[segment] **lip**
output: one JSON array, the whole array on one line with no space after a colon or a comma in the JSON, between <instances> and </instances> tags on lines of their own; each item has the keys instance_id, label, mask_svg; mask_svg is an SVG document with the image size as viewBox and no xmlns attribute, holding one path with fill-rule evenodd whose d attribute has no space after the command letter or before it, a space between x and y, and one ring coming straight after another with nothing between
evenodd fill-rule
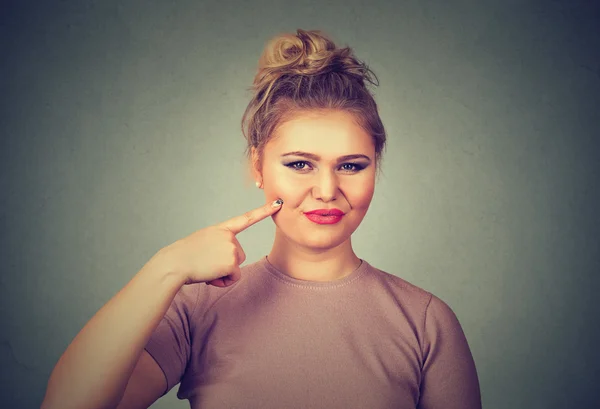
<instances>
[{"instance_id":1,"label":"lip","mask_svg":"<svg viewBox=\"0 0 600 409\"><path fill-rule=\"evenodd\" d=\"M337 215L323 216L316 213L305 213L305 216L311 221L315 223L324 225L329 224L333 224L337 223L341 220L343 216L341 215Z\"/></svg>"},{"instance_id":2,"label":"lip","mask_svg":"<svg viewBox=\"0 0 600 409\"><path fill-rule=\"evenodd\" d=\"M304 213L307 215L311 214L323 216L325 215L338 216L340 217L344 215L344 212L336 208L333 208L329 209L318 209L307 212Z\"/></svg>"}]
</instances>

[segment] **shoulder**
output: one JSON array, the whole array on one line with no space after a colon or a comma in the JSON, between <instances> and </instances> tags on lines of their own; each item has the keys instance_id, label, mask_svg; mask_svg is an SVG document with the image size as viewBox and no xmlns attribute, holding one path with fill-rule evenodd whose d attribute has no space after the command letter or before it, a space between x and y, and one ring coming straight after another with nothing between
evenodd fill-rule
<instances>
[{"instance_id":1,"label":"shoulder","mask_svg":"<svg viewBox=\"0 0 600 409\"><path fill-rule=\"evenodd\" d=\"M377 314L384 314L392 326L412 333L419 344L422 342L427 312L434 295L430 292L406 279L381 269L374 267L369 264L369 268L362 281L360 288L360 297L367 298L371 309L377 311Z\"/></svg>"},{"instance_id":2,"label":"shoulder","mask_svg":"<svg viewBox=\"0 0 600 409\"><path fill-rule=\"evenodd\" d=\"M403 316L410 318L415 325L414 329L419 333L426 352L430 346L437 344L455 345L462 346L466 344L463 330L458 318L448 303L438 296L402 278L373 267L371 271L372 279L378 282L377 289L391 295L394 300L395 304L399 306ZM377 293L378 296L386 294Z\"/></svg>"},{"instance_id":3,"label":"shoulder","mask_svg":"<svg viewBox=\"0 0 600 409\"><path fill-rule=\"evenodd\" d=\"M447 302L435 294L403 278L385 271L369 265L369 273L370 281L376 283L373 287L377 289L376 291L382 292L396 299L398 304L407 310L412 311L414 319L419 318L421 322L419 326L424 329L425 326L438 328L443 327L448 328L460 326L457 316Z\"/></svg>"},{"instance_id":4,"label":"shoulder","mask_svg":"<svg viewBox=\"0 0 600 409\"><path fill-rule=\"evenodd\" d=\"M437 296L432 294L431 299L427 306L425 317L425 331L433 332L456 333L462 334L462 328L458 318L454 311L449 304Z\"/></svg>"},{"instance_id":5,"label":"shoulder","mask_svg":"<svg viewBox=\"0 0 600 409\"><path fill-rule=\"evenodd\" d=\"M374 282L385 291L390 292L402 297L403 300L420 305L425 309L434 296L432 293L421 287L416 285L409 281L399 276L375 267L369 264L368 266L369 276L370 280Z\"/></svg>"},{"instance_id":6,"label":"shoulder","mask_svg":"<svg viewBox=\"0 0 600 409\"><path fill-rule=\"evenodd\" d=\"M451 308L443 299L429 291L399 276L369 265L369 270L373 279L393 291L401 292L404 297L408 297L413 300L417 301L421 304L429 311L444 314L454 314Z\"/></svg>"}]
</instances>

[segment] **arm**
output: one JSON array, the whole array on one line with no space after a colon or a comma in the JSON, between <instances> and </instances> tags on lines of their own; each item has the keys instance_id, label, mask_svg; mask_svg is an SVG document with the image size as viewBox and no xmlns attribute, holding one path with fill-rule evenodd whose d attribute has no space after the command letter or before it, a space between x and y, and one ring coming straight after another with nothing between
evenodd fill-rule
<instances>
[{"instance_id":1,"label":"arm","mask_svg":"<svg viewBox=\"0 0 600 409\"><path fill-rule=\"evenodd\" d=\"M95 314L74 339L60 358L50 376L41 409L99 409L116 407L123 397L130 378L138 363L145 367L152 365L147 356L140 360L144 347L183 284L180 276L164 272L152 263L153 257L132 279L129 283Z\"/></svg>"},{"instance_id":2,"label":"arm","mask_svg":"<svg viewBox=\"0 0 600 409\"><path fill-rule=\"evenodd\" d=\"M115 409L147 409L159 398L163 395L167 387L167 381L161 368L148 352L144 349L129 380L123 396L118 405Z\"/></svg>"},{"instance_id":3,"label":"arm","mask_svg":"<svg viewBox=\"0 0 600 409\"><path fill-rule=\"evenodd\" d=\"M433 295L426 310L425 320L423 354L424 362L422 371L421 392L418 409L481 409L481 398L478 378L474 361L464 333L456 316L447 304Z\"/></svg>"}]
</instances>

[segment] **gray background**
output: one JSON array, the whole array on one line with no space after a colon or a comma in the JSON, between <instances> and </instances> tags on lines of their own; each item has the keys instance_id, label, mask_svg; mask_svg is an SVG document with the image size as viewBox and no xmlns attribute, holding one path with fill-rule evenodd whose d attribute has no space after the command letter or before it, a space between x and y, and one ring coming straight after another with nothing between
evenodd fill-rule
<instances>
[{"instance_id":1,"label":"gray background","mask_svg":"<svg viewBox=\"0 0 600 409\"><path fill-rule=\"evenodd\" d=\"M600 95L599 18L597 2L517 1L274 1L230 2L208 1L116 1L5 2L1 9L0 134L1 317L0 362L2 408L39 408L51 370L64 349L93 314L121 288L157 250L183 236L263 204L262 191L244 184L244 141L239 126L260 52L270 36L299 28L327 30L340 45L347 44L376 72L382 84L375 92L389 136L382 174L369 212L352 239L358 257L432 292L450 304L462 323L476 361L485 408L588 408L598 400L599 332L594 296L599 288L597 163ZM238 236L250 263L269 252L275 227L269 218ZM188 402L176 400L177 386L152 408L187 408Z\"/></svg>"}]
</instances>

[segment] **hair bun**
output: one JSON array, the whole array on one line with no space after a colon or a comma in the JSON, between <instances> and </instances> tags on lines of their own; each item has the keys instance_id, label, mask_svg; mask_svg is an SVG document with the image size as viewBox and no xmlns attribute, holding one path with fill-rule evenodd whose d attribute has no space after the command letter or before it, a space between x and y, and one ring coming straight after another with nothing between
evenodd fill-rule
<instances>
[{"instance_id":1,"label":"hair bun","mask_svg":"<svg viewBox=\"0 0 600 409\"><path fill-rule=\"evenodd\" d=\"M267 82L271 82L285 75L304 75L308 76L322 74L334 71L354 75L374 83L365 64L359 61L354 57L351 49L347 47L337 48L331 38L319 30L307 30L298 29L297 34L285 33L272 38L267 44L259 59L258 72L254 80L255 86Z\"/></svg>"}]
</instances>

